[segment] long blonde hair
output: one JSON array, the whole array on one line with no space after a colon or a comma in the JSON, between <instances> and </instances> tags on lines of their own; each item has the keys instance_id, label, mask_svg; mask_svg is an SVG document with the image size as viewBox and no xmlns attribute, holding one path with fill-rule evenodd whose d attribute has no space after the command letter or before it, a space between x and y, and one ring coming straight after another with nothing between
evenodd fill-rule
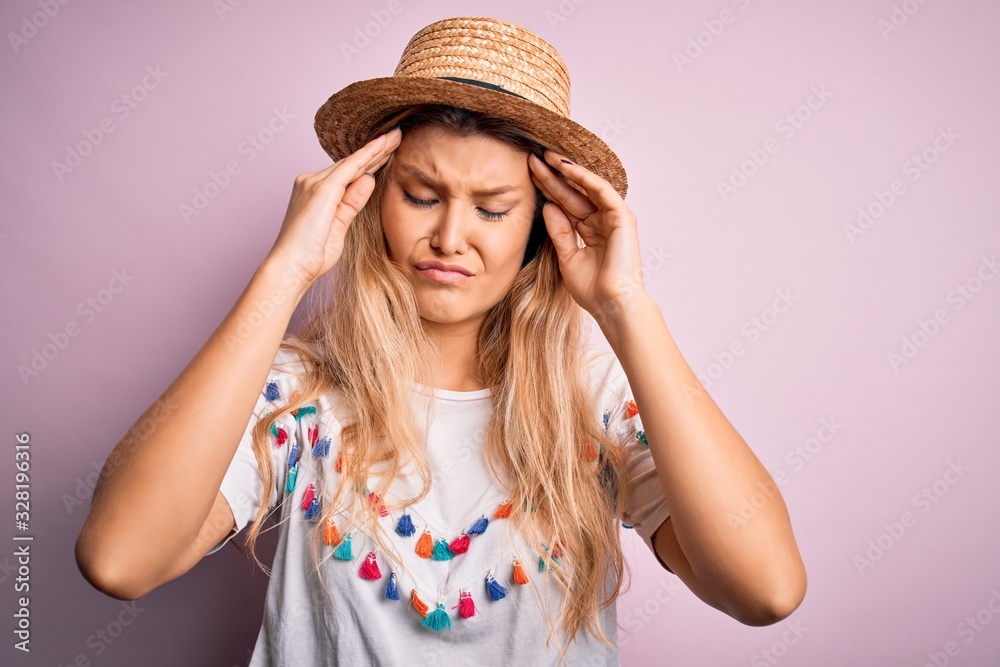
<instances>
[{"instance_id":1,"label":"long blonde hair","mask_svg":"<svg viewBox=\"0 0 1000 667\"><path fill-rule=\"evenodd\" d=\"M555 252L541 218L541 192L523 266L504 297L488 311L477 334L477 376L491 389L495 407L486 428L484 447L491 469L506 472L512 506L510 517L567 592L558 617L566 634L562 657L581 625L610 648L612 644L599 623L600 612L612 604L622 590L626 568L618 529L631 489L620 444L600 426L595 401L584 378L583 310L575 303L562 281ZM423 330L414 293L403 271L388 258L380 217L380 202L391 162L376 175L376 188L347 231L330 301L295 336L287 335L281 346L300 354L306 370L291 401L259 420L253 431L253 446L266 489L275 487L269 431L276 419L306 405L335 387L353 421L345 421L339 434L342 469L339 484L323 500L311 543L316 570L322 581L319 564L320 534L329 519L350 509L350 526L360 517L369 534L387 555L395 553L379 519L379 508L363 499L369 472L379 465L382 478L374 493L381 499L407 461L413 461L423 484L418 496L397 503L381 502L387 510L398 509L424 499L430 488L431 473L409 398L414 382L426 382L439 352ZM529 131L501 119L447 106L423 105L401 110L372 125L371 138L399 123L404 131L423 125L438 125L465 136L483 133L540 156L544 144ZM262 505L249 530L245 543L259 567L266 570L253 550L268 509Z\"/></svg>"}]
</instances>

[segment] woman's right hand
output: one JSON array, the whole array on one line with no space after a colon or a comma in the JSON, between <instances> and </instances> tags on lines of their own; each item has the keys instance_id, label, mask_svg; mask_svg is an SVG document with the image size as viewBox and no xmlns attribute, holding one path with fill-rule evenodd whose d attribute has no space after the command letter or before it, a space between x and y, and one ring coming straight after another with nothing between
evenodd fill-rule
<instances>
[{"instance_id":1,"label":"woman's right hand","mask_svg":"<svg viewBox=\"0 0 1000 667\"><path fill-rule=\"evenodd\" d=\"M351 223L367 202L374 188L375 182L366 172L373 173L387 162L391 154L400 144L402 132L397 128L372 140L353 153L319 171L301 174L296 177L286 214L277 238L265 261L277 262L298 285L302 291L335 266L342 253L344 238Z\"/></svg>"}]
</instances>

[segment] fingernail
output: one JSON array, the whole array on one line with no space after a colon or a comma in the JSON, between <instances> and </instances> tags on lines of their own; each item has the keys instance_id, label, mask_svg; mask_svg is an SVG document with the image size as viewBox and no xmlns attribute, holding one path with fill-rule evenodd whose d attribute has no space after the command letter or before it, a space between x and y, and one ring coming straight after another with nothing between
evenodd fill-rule
<instances>
[{"instance_id":1,"label":"fingernail","mask_svg":"<svg viewBox=\"0 0 1000 667\"><path fill-rule=\"evenodd\" d=\"M375 180L375 177L373 173L371 172L367 172L367 171L364 173L372 177L373 180Z\"/></svg>"},{"instance_id":2,"label":"fingernail","mask_svg":"<svg viewBox=\"0 0 1000 667\"><path fill-rule=\"evenodd\" d=\"M569 162L571 161L565 159L561 159L561 162L564 163L572 165L575 163Z\"/></svg>"}]
</instances>

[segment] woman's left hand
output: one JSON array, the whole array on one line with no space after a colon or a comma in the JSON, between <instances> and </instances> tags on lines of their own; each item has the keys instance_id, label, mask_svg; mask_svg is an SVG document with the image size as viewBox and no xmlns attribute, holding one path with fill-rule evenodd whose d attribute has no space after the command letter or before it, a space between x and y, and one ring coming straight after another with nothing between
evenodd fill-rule
<instances>
[{"instance_id":1,"label":"woman's left hand","mask_svg":"<svg viewBox=\"0 0 1000 667\"><path fill-rule=\"evenodd\" d=\"M545 150L545 164L532 153L528 159L533 180L549 201L542 211L548 233L555 247L562 277L575 301L600 322L614 317L628 302L644 293L636 218L610 183L581 165L561 162L564 156L550 150ZM563 177L579 186L585 195L564 181ZM580 248L577 239L577 233L586 246Z\"/></svg>"}]
</instances>

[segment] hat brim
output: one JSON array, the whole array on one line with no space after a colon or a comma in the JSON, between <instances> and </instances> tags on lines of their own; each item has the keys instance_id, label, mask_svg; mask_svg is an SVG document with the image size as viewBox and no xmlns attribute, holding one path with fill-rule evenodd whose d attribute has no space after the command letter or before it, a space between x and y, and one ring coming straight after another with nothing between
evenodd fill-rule
<instances>
[{"instance_id":1,"label":"hat brim","mask_svg":"<svg viewBox=\"0 0 1000 667\"><path fill-rule=\"evenodd\" d=\"M621 161L600 137L569 118L516 96L474 85L441 79L395 76L363 80L352 83L331 96L315 113L314 126L322 148L335 162L360 149L376 121L392 111L417 104L430 103L445 104L506 118L532 131L545 140L549 148L563 154L608 181L624 200L627 192L627 176Z\"/></svg>"}]
</instances>

